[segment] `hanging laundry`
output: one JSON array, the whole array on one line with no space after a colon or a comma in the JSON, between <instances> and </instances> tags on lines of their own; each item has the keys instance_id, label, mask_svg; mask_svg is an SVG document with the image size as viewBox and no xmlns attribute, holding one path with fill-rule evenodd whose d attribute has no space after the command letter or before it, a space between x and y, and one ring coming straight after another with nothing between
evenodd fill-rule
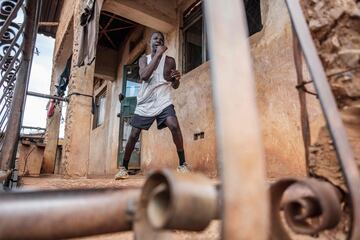
<instances>
[{"instance_id":1,"label":"hanging laundry","mask_svg":"<svg viewBox=\"0 0 360 240\"><path fill-rule=\"evenodd\" d=\"M51 99L47 109L47 117L49 118L53 116L54 115L56 103L54 99Z\"/></svg>"},{"instance_id":2,"label":"hanging laundry","mask_svg":"<svg viewBox=\"0 0 360 240\"><path fill-rule=\"evenodd\" d=\"M95 59L97 39L97 29L98 25L97 24L99 14L100 16L100 11L103 0L95 1L97 0L87 0L87 1L80 17L81 32L80 33L80 44L78 61L76 65L79 67L85 65L90 65Z\"/></svg>"},{"instance_id":3,"label":"hanging laundry","mask_svg":"<svg viewBox=\"0 0 360 240\"><path fill-rule=\"evenodd\" d=\"M72 59L72 54L67 61L64 71L63 71L58 80L58 83L54 85L57 89L57 96L63 96L65 92L68 85L70 76Z\"/></svg>"}]
</instances>

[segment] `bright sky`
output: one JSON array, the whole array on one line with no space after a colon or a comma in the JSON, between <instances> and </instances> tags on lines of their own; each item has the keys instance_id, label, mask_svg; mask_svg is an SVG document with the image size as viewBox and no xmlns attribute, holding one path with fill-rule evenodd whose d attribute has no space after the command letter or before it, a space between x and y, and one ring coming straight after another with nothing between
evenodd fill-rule
<instances>
[{"instance_id":1,"label":"bright sky","mask_svg":"<svg viewBox=\"0 0 360 240\"><path fill-rule=\"evenodd\" d=\"M30 78L29 86L28 90L39 93L48 94L50 93L50 88L52 69L52 62L54 43L54 39L40 34L38 34L36 41L36 46L39 51L39 56L35 54L34 55ZM46 108L49 99L39 98L40 97L27 96L26 104L23 122L23 126L40 127L45 128L46 126L47 111ZM65 111L66 106L64 106L62 115L63 115L61 123L60 132L60 137L64 137L64 129Z\"/></svg>"}]
</instances>

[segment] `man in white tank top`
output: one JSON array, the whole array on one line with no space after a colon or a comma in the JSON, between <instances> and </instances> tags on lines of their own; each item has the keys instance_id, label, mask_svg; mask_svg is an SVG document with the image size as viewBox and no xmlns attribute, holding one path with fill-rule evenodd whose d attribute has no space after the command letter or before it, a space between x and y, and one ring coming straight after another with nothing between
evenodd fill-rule
<instances>
[{"instance_id":1,"label":"man in white tank top","mask_svg":"<svg viewBox=\"0 0 360 240\"><path fill-rule=\"evenodd\" d=\"M124 159L119 171L115 176L115 179L124 179L128 178L128 164L136 143L142 130L148 130L156 119L158 129L160 129L168 127L171 131L174 143L176 145L179 161L178 171L183 172L188 172L183 145L183 140L181 131L172 102L171 95L171 88L178 89L180 82L180 73L176 69L175 59L164 54L167 48L164 44L164 35L160 32L154 32L151 37L151 54L141 57L139 61L139 73L142 84L137 97L137 105L135 110L135 114L131 120L130 124L132 128L125 150Z\"/></svg>"}]
</instances>

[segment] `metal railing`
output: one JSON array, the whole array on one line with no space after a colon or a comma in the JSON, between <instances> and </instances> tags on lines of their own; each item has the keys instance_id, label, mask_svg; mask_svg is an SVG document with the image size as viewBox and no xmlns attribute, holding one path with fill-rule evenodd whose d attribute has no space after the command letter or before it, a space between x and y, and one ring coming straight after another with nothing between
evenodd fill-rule
<instances>
[{"instance_id":1,"label":"metal railing","mask_svg":"<svg viewBox=\"0 0 360 240\"><path fill-rule=\"evenodd\" d=\"M299 86L304 83L302 77L302 53L304 57L319 99L323 114L325 118L330 135L334 144L336 155L347 187L351 220L350 225L350 229L347 239L360 239L360 176L356 162L334 97L332 92L323 67L302 10L299 0L286 0L287 5L293 28L294 48L294 58ZM283 226L280 215L280 211L284 210L284 215L288 225L295 233L311 235L318 234L324 230L334 228L340 222L341 214L341 206L340 202L344 200L338 189L333 185L325 181L314 178L297 179L293 178L279 180L271 186L272 224L272 229L271 231L273 239L291 239L288 233ZM305 149L309 148L310 137L305 98L302 94L300 94L301 112L302 118L303 134ZM302 92L307 89L298 89Z\"/></svg>"},{"instance_id":2,"label":"metal railing","mask_svg":"<svg viewBox=\"0 0 360 240\"><path fill-rule=\"evenodd\" d=\"M24 40L23 36L24 28L24 17L23 6L24 0L6 0L1 2L0 7L0 81L0 152L4 142L6 130L8 125L8 120L16 82L17 74L21 64L22 52L24 45Z\"/></svg>"}]
</instances>

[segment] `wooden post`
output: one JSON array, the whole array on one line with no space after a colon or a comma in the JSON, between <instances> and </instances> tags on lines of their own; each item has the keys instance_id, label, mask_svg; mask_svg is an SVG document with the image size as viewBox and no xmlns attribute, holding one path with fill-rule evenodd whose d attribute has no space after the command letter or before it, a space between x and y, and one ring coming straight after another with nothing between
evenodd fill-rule
<instances>
[{"instance_id":1,"label":"wooden post","mask_svg":"<svg viewBox=\"0 0 360 240\"><path fill-rule=\"evenodd\" d=\"M83 177L87 176L90 150L90 144L91 122L92 116L91 112L92 104L92 98L82 95L75 94L70 97L67 109L63 152L62 157L62 168L63 172L66 177ZM95 70L95 60L90 65L86 64L80 67L76 66L79 56L79 52L81 45L81 37L83 33L81 32L80 19L84 4L87 1L82 0L77 2L75 7L74 24L73 60L71 70L71 76L68 87L68 94L76 92L88 95L93 95L93 86ZM100 17L100 11L103 1L99 0L94 4L98 4L98 9L95 9L94 14L94 19L91 21L96 21L97 31ZM96 33L93 41L97 42L97 38L98 34Z\"/></svg>"},{"instance_id":2,"label":"wooden post","mask_svg":"<svg viewBox=\"0 0 360 240\"><path fill-rule=\"evenodd\" d=\"M213 83L214 103L216 118L217 146L219 170L223 186L222 199L223 204L222 229L223 239L268 239L269 227L269 201L265 178L265 164L262 144L260 136L260 128L256 104L255 91L255 84L252 69L244 7L242 1L234 0L221 1L215 0L206 0L205 4L206 22L210 43L211 65L211 75Z\"/></svg>"}]
</instances>

